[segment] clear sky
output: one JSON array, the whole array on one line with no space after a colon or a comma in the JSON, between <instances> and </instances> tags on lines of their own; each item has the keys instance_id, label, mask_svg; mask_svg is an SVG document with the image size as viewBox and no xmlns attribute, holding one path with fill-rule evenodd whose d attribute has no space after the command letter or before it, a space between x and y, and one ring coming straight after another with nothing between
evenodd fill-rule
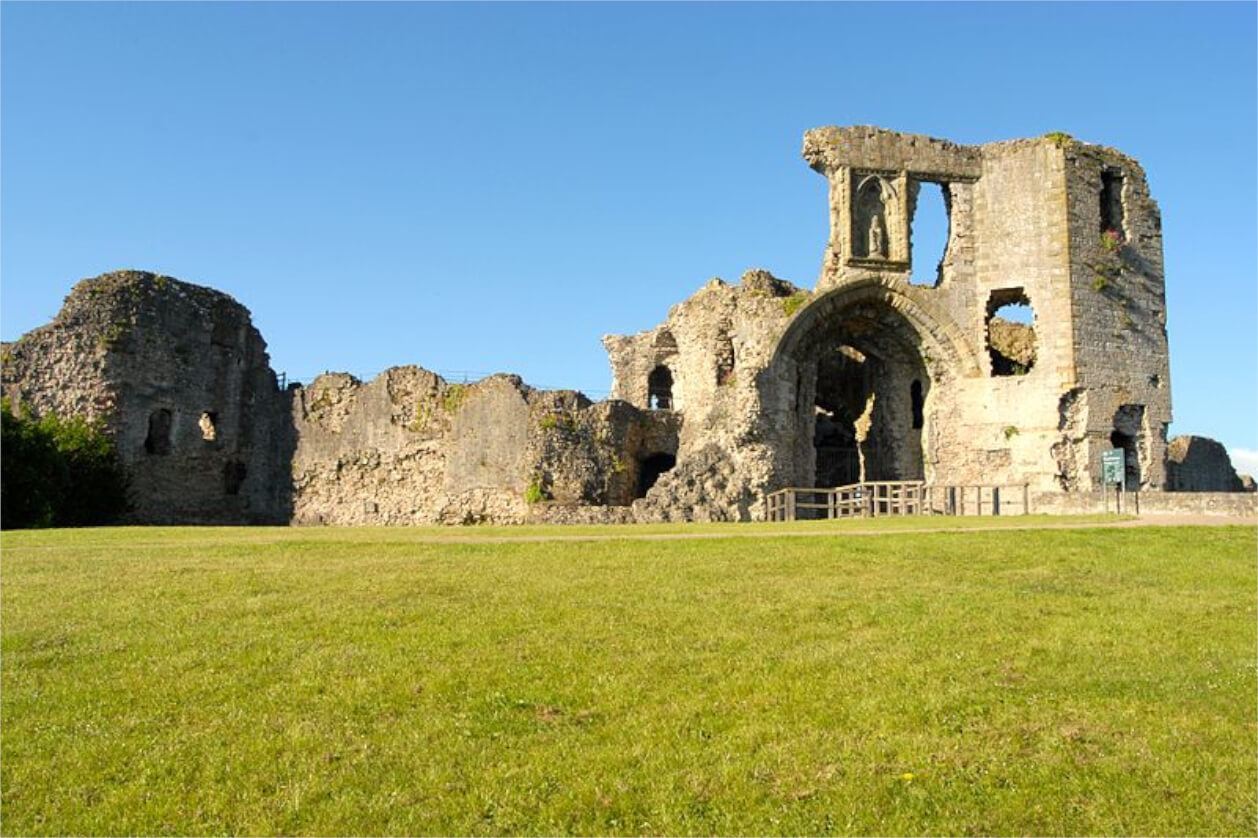
<instances>
[{"instance_id":1,"label":"clear sky","mask_svg":"<svg viewBox=\"0 0 1258 838\"><path fill-rule=\"evenodd\" d=\"M827 231L826 187L798 156L804 130L824 125L871 124L974 144L1061 131L1118 148L1141 160L1163 211L1175 432L1220 438L1247 467L1257 467L1258 372L1258 59L1255 3L611 4L2 3L0 7L0 334L8 341L52 318L75 280L119 268L148 269L226 291L249 307L270 348L274 368L302 381L329 369L369 378L393 364L416 363L457 379L510 370L537 386L576 388L603 398L611 378L599 337L650 328L713 275L732 281L760 266L808 288L816 282Z\"/></svg>"}]
</instances>

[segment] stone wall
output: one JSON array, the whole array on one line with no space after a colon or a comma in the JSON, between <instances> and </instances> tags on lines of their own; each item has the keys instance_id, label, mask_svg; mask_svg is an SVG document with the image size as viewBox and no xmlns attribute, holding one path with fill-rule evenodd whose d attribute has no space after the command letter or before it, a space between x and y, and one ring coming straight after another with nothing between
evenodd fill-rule
<instances>
[{"instance_id":1,"label":"stone wall","mask_svg":"<svg viewBox=\"0 0 1258 838\"><path fill-rule=\"evenodd\" d=\"M1036 514L1099 514L1105 512L1156 516L1193 515L1206 515L1244 519L1258 525L1258 496L1251 492L1179 492L1153 491L1124 493L1120 504L1111 488L1107 493L1096 490L1081 492L1041 492L1033 494L1030 499L1031 513Z\"/></svg>"},{"instance_id":2,"label":"stone wall","mask_svg":"<svg viewBox=\"0 0 1258 838\"><path fill-rule=\"evenodd\" d=\"M1083 485L1100 480L1100 451L1114 446L1127 449L1128 485L1156 489L1165 486L1167 427L1172 420L1160 211L1149 195L1145 174L1137 162L1115 150L1064 139L1061 143L1067 166L1071 295L1076 387L1087 394L1080 446L1087 448L1086 472L1081 467L1076 478Z\"/></svg>"},{"instance_id":3,"label":"stone wall","mask_svg":"<svg viewBox=\"0 0 1258 838\"><path fill-rule=\"evenodd\" d=\"M127 478L132 520L147 523L279 523L288 521L291 507L287 476L293 443L286 422L287 394L278 391L264 343L245 308L223 293L145 272L122 271L78 283L53 321L4 348L3 391L12 402L29 404L38 415L48 412L102 421L115 442L120 463Z\"/></svg>"},{"instance_id":4,"label":"stone wall","mask_svg":"<svg viewBox=\"0 0 1258 838\"><path fill-rule=\"evenodd\" d=\"M292 423L297 441L293 464L294 522L327 524L518 523L528 520L575 520L574 507L627 508L634 500L650 456L677 453L677 426L669 415L649 414L621 401L594 403L574 391L541 391L528 387L516 376L498 375L470 384L450 383L428 371L412 366L390 369L367 384L345 374L326 374L293 391ZM605 515L611 520L629 519L630 511Z\"/></svg>"}]
</instances>

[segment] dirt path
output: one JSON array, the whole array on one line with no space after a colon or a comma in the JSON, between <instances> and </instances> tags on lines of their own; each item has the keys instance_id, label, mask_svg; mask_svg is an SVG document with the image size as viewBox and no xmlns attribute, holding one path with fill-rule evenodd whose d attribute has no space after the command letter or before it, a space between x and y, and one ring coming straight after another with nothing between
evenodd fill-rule
<instances>
[{"instance_id":1,"label":"dirt path","mask_svg":"<svg viewBox=\"0 0 1258 838\"><path fill-rule=\"evenodd\" d=\"M1258 521L1248 518L1206 515L1146 515L1126 520L1107 522L1040 523L1023 526L1016 525L952 527L946 526L918 529L880 529L804 530L741 531L733 526L729 531L693 533L649 533L494 536L432 536L413 539L418 543L471 544L561 542L598 542L622 540L659 541L734 538L819 538L857 536L874 536L923 534L1070 529L1118 528L1158 526L1246 526L1258 529Z\"/></svg>"}]
</instances>

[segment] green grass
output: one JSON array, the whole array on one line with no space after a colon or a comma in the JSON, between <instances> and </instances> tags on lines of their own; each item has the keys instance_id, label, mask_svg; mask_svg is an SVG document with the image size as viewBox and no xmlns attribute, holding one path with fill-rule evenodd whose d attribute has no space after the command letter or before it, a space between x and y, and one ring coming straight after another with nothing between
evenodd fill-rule
<instances>
[{"instance_id":1,"label":"green grass","mask_svg":"<svg viewBox=\"0 0 1258 838\"><path fill-rule=\"evenodd\" d=\"M1255 834L1258 602L1253 528L1158 528L840 536L865 527L816 523L816 537L762 538L774 525L597 529L125 529L4 533L0 583L0 823L5 834L424 833ZM491 537L676 532L742 535L662 542L640 539L493 543Z\"/></svg>"}]
</instances>

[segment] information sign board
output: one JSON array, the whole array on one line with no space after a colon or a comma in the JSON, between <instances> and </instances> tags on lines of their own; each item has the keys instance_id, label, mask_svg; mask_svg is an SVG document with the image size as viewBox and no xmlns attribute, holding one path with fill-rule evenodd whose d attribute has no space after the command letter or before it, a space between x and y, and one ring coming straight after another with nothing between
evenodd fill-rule
<instances>
[{"instance_id":1,"label":"information sign board","mask_svg":"<svg viewBox=\"0 0 1258 838\"><path fill-rule=\"evenodd\" d=\"M1107 485L1112 484L1125 484L1125 450L1121 448L1103 450L1101 457L1103 483Z\"/></svg>"}]
</instances>

